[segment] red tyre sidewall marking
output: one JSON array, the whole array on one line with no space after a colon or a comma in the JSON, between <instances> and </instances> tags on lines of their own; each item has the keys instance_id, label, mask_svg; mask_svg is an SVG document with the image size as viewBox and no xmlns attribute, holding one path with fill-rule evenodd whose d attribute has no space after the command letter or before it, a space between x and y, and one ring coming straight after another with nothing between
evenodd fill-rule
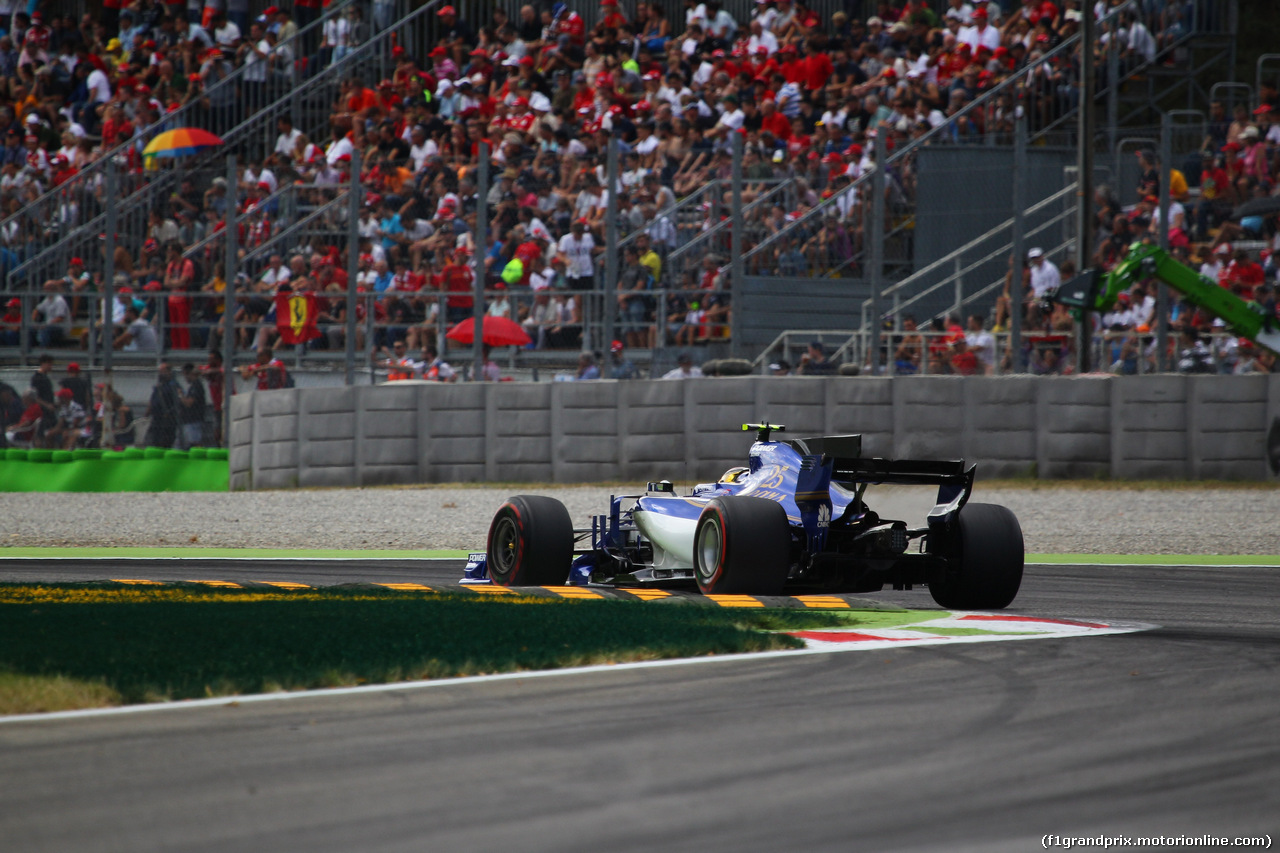
<instances>
[{"instance_id":1,"label":"red tyre sidewall marking","mask_svg":"<svg viewBox=\"0 0 1280 853\"><path fill-rule=\"evenodd\" d=\"M497 578L491 568L489 574L490 580L504 586L513 586L519 578L520 571L522 567L524 552L519 540L516 544L517 561L507 576L505 581ZM524 531L524 523L517 507L512 503L508 502L501 506L498 515L500 516L503 510L510 510L515 518L518 531L522 538Z\"/></svg>"},{"instance_id":2,"label":"red tyre sidewall marking","mask_svg":"<svg viewBox=\"0 0 1280 853\"><path fill-rule=\"evenodd\" d=\"M719 528L719 538L721 542L721 546L719 552L714 574L707 580L705 585L709 588L713 587L723 574L723 568L727 559L727 537L726 532L727 528L723 514L718 506L711 509L715 514L718 520Z\"/></svg>"}]
</instances>

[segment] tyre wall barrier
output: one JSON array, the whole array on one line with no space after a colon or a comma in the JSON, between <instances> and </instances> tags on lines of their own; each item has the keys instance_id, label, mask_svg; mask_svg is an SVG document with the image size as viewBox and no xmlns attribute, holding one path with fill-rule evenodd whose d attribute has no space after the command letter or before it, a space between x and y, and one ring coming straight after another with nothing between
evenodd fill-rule
<instances>
[{"instance_id":1,"label":"tyre wall barrier","mask_svg":"<svg viewBox=\"0 0 1280 853\"><path fill-rule=\"evenodd\" d=\"M894 458L963 458L979 464L979 477L1262 480L1271 476L1265 460L1266 431L1280 413L1280 376L1161 376L1137 377L733 377L680 381L374 386L287 389L233 397L229 485L233 489L451 482L703 481L742 463L753 436L740 430L743 423L765 420L788 425L788 436L863 433L866 454Z\"/></svg>"}]
</instances>

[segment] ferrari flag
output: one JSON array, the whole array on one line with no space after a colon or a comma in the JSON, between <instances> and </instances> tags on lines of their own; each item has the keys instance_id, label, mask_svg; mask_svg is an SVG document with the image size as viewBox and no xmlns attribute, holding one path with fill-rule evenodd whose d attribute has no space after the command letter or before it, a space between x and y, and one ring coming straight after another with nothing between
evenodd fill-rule
<instances>
[{"instance_id":1,"label":"ferrari flag","mask_svg":"<svg viewBox=\"0 0 1280 853\"><path fill-rule=\"evenodd\" d=\"M279 293L275 298L277 326L283 344L291 344L304 343L320 336L320 332L317 326L318 308L314 293Z\"/></svg>"}]
</instances>

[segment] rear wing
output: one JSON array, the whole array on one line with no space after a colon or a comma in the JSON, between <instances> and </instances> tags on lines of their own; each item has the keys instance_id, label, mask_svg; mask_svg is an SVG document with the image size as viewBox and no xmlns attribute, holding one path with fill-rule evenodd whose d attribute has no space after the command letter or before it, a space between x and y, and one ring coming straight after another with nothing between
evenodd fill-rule
<instances>
[{"instance_id":1,"label":"rear wing","mask_svg":"<svg viewBox=\"0 0 1280 853\"><path fill-rule=\"evenodd\" d=\"M976 471L976 465L966 465L965 460L897 460L861 456L862 435L844 435L796 439L789 442L802 456L819 459L831 465L830 481L855 491L866 484L938 485L938 498L935 506L928 516L930 525L949 522L968 500L971 493ZM801 490L799 479L797 491Z\"/></svg>"},{"instance_id":2,"label":"rear wing","mask_svg":"<svg viewBox=\"0 0 1280 853\"><path fill-rule=\"evenodd\" d=\"M799 438L787 442L803 456L824 456L832 462L832 480L844 485L893 483L915 485L972 485L974 466L966 467L964 460L896 460L862 456L862 434Z\"/></svg>"}]
</instances>

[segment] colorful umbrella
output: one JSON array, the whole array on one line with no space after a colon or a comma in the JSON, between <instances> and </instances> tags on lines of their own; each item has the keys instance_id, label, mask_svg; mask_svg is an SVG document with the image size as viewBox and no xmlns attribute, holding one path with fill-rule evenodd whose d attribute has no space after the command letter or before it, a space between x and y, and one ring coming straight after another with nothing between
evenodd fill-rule
<instances>
[{"instance_id":1,"label":"colorful umbrella","mask_svg":"<svg viewBox=\"0 0 1280 853\"><path fill-rule=\"evenodd\" d=\"M522 346L532 341L521 325L507 318L486 315L483 319L482 343L492 346ZM468 318L454 326L446 332L446 338L462 344L471 344L474 340L474 319Z\"/></svg>"},{"instance_id":2,"label":"colorful umbrella","mask_svg":"<svg viewBox=\"0 0 1280 853\"><path fill-rule=\"evenodd\" d=\"M223 139L211 133L197 128L179 128L158 134L144 149L143 154L148 157L166 157L173 158L191 155L203 149L223 144Z\"/></svg>"}]
</instances>

